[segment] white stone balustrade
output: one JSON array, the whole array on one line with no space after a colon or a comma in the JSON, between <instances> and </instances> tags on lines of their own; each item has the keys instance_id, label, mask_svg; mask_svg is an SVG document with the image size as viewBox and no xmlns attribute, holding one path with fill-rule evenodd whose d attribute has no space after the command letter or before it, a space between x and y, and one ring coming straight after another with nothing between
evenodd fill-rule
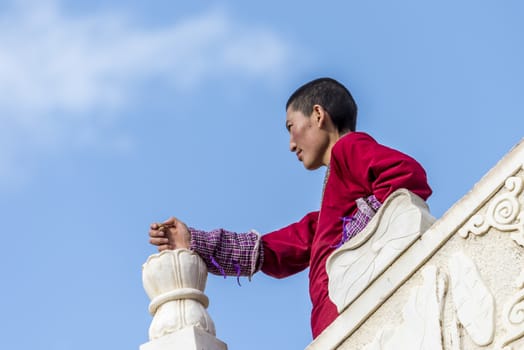
<instances>
[{"instance_id":1,"label":"white stone balustrade","mask_svg":"<svg viewBox=\"0 0 524 350\"><path fill-rule=\"evenodd\" d=\"M390 195L377 213L362 232L336 250L327 260L326 267L329 278L329 295L340 313L350 304L410 246L435 222L435 218L430 214L427 204L419 197L405 189L399 189Z\"/></svg>"},{"instance_id":2,"label":"white stone balustrade","mask_svg":"<svg viewBox=\"0 0 524 350\"><path fill-rule=\"evenodd\" d=\"M216 333L214 324L206 309L209 303L208 297L204 293L207 277L207 267L201 258L195 253L186 249L178 249L174 250L166 250L160 253L151 255L143 265L143 287L151 300L149 310L153 317L149 330L149 336L150 342L142 345L140 350L165 350L169 349L192 350L200 349L217 350L224 350L228 347L215 337Z\"/></svg>"}]
</instances>

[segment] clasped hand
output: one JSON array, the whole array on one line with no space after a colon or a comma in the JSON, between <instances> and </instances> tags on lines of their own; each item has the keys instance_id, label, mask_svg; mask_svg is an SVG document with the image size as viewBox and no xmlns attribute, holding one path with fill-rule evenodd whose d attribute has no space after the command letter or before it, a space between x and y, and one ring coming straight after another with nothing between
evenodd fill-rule
<instances>
[{"instance_id":1,"label":"clasped hand","mask_svg":"<svg viewBox=\"0 0 524 350\"><path fill-rule=\"evenodd\" d=\"M182 248L189 249L190 247L191 235L186 224L174 217L172 217L162 223L153 223L150 225L149 236L150 237L149 242L153 245L157 246L158 251L179 249Z\"/></svg>"}]
</instances>

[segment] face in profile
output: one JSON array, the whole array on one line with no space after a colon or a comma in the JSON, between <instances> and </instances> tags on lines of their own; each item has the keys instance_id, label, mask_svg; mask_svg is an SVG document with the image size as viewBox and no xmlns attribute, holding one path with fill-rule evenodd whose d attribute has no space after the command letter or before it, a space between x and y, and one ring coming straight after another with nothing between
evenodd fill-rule
<instances>
[{"instance_id":1,"label":"face in profile","mask_svg":"<svg viewBox=\"0 0 524 350\"><path fill-rule=\"evenodd\" d=\"M299 161L301 161L306 169L310 170L314 170L324 165L325 154L328 150L329 140L326 133L322 128L322 122L318 115L315 111L309 116L304 115L301 111L294 110L289 108L286 114L286 127L290 136L290 151L295 153Z\"/></svg>"}]
</instances>

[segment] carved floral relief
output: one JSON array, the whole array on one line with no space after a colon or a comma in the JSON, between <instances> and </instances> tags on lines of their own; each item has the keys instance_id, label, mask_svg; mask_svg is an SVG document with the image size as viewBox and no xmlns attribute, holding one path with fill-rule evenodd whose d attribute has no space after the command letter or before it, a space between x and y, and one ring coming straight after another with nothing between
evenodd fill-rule
<instances>
[{"instance_id":1,"label":"carved floral relief","mask_svg":"<svg viewBox=\"0 0 524 350\"><path fill-rule=\"evenodd\" d=\"M423 278L423 284L412 290L409 298L404 307L402 312L403 322L399 325L395 327L386 327L380 331L374 340L364 348L366 350L388 350L392 349L415 350L431 349L434 350L442 349L441 325L442 311L442 305L445 293L447 281L446 277L440 274L437 266L427 266L421 271Z\"/></svg>"},{"instance_id":2,"label":"carved floral relief","mask_svg":"<svg viewBox=\"0 0 524 350\"><path fill-rule=\"evenodd\" d=\"M502 193L493 198L490 202L484 214L476 214L459 230L459 234L465 238L471 233L478 235L483 235L492 227L503 232L511 232L511 238L520 246L524 247L524 211L518 197L522 193L523 187L523 181L521 177L511 176L505 182L504 187L509 192Z\"/></svg>"},{"instance_id":3,"label":"carved floral relief","mask_svg":"<svg viewBox=\"0 0 524 350\"><path fill-rule=\"evenodd\" d=\"M503 310L503 316L502 320L506 333L499 347L502 348L512 343L524 338L524 271L523 269L520 275L515 282L515 287L519 290L505 303ZM511 349L509 346L503 349Z\"/></svg>"},{"instance_id":4,"label":"carved floral relief","mask_svg":"<svg viewBox=\"0 0 524 350\"><path fill-rule=\"evenodd\" d=\"M485 346L492 342L495 331L495 301L489 289L483 281L473 261L462 252L457 252L449 260L449 271L451 282L451 292L453 303L458 320L474 342L480 346Z\"/></svg>"},{"instance_id":5,"label":"carved floral relief","mask_svg":"<svg viewBox=\"0 0 524 350\"><path fill-rule=\"evenodd\" d=\"M431 265L424 267L421 271L423 282L421 286L413 288L402 312L403 322L398 326L384 328L366 348L366 350L407 349L411 350L438 349L443 349L442 334L446 330L449 334L452 350L462 350L460 330L464 330L474 343L479 346L486 346L492 343L495 332L495 302L492 294L482 279L473 261L460 251L451 257L448 264L449 278L444 269ZM443 309L444 301L449 291L453 305L452 324L447 330L442 329L444 313Z\"/></svg>"}]
</instances>

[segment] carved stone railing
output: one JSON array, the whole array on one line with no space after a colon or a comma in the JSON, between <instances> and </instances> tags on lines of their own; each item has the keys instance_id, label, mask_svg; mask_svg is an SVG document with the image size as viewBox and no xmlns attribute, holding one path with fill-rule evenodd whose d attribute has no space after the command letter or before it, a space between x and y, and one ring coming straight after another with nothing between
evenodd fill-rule
<instances>
[{"instance_id":1,"label":"carved stone railing","mask_svg":"<svg viewBox=\"0 0 524 350\"><path fill-rule=\"evenodd\" d=\"M139 350L166 350L170 349L187 350L226 350L227 346L215 337L216 333L214 324L206 309L209 303L208 297L204 293L207 277L207 267L201 258L192 251L185 249L167 250L160 253L151 255L143 265L143 283L145 291L151 300L149 310L153 317L149 330L149 342L141 346Z\"/></svg>"},{"instance_id":2,"label":"carved stone railing","mask_svg":"<svg viewBox=\"0 0 524 350\"><path fill-rule=\"evenodd\" d=\"M411 194L402 191L390 196L370 223L360 234L333 253L327 262L330 296L339 310L339 317L318 337L305 350L355 349L372 350L402 349L407 350L437 349L450 350L482 349L499 350L524 350L524 141L521 141L465 196L428 228L432 221L423 202Z\"/></svg>"},{"instance_id":3,"label":"carved stone railing","mask_svg":"<svg viewBox=\"0 0 524 350\"><path fill-rule=\"evenodd\" d=\"M410 246L435 222L435 218L431 215L425 202L419 197L404 189L400 189L390 195L377 213L362 232L336 250L328 259L326 266L329 278L329 294L331 299L335 304L340 313L348 306Z\"/></svg>"}]
</instances>

